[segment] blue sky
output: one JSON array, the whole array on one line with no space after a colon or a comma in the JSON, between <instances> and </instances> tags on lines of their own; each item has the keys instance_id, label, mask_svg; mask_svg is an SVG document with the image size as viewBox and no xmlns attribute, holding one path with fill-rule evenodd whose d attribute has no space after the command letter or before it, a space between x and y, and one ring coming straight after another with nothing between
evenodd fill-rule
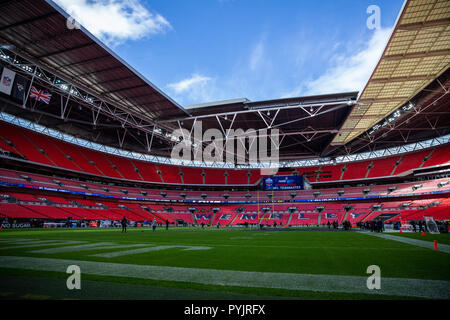
<instances>
[{"instance_id":1,"label":"blue sky","mask_svg":"<svg viewBox=\"0 0 450 320\"><path fill-rule=\"evenodd\" d=\"M149 80L181 105L185 105L245 97L253 101L307 95L362 90L377 62L403 4L403 0L328 0L314 1L292 0L61 0L54 0L85 27ZM371 31L365 23L371 14L366 12L369 5L377 5L380 9L381 28Z\"/></svg>"}]
</instances>

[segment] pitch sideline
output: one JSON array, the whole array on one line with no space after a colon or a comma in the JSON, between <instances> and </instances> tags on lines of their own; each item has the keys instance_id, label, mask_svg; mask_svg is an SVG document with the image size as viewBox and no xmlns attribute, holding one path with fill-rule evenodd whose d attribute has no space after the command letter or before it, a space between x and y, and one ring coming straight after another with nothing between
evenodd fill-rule
<instances>
[{"instance_id":1,"label":"pitch sideline","mask_svg":"<svg viewBox=\"0 0 450 320\"><path fill-rule=\"evenodd\" d=\"M400 242L415 246L421 247L434 250L434 246L433 242L401 237L392 235L375 233L369 232L360 232L360 233L378 237L381 238ZM450 245L443 244L439 244L439 249L437 250L443 252L447 253L450 253Z\"/></svg>"}]
</instances>

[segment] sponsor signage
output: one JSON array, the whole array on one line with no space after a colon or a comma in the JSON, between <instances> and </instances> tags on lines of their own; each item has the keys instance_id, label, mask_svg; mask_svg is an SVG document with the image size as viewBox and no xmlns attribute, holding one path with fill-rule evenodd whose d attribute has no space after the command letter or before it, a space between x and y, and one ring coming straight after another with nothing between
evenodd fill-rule
<instances>
[{"instance_id":1,"label":"sponsor signage","mask_svg":"<svg viewBox=\"0 0 450 320\"><path fill-rule=\"evenodd\" d=\"M14 224L6 223L2 223L1 226L4 229L14 229L27 228L31 228L31 223L12 223Z\"/></svg>"}]
</instances>

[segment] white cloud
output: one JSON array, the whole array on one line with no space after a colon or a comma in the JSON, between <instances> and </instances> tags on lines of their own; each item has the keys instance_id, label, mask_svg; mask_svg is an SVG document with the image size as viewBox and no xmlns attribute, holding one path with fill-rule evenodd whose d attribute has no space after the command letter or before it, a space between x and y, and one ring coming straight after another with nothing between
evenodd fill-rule
<instances>
[{"instance_id":1,"label":"white cloud","mask_svg":"<svg viewBox=\"0 0 450 320\"><path fill-rule=\"evenodd\" d=\"M263 61L264 52L264 48L263 41L259 41L257 45L254 48L250 56L250 69L251 71L255 71L261 64Z\"/></svg>"},{"instance_id":2,"label":"white cloud","mask_svg":"<svg viewBox=\"0 0 450 320\"><path fill-rule=\"evenodd\" d=\"M392 29L391 28L377 29L364 47L350 54L339 54L332 57L332 65L320 76L310 81L305 82L290 92L284 95L286 97L332 93L355 91L361 91L365 86L377 64L389 39Z\"/></svg>"},{"instance_id":3,"label":"white cloud","mask_svg":"<svg viewBox=\"0 0 450 320\"><path fill-rule=\"evenodd\" d=\"M171 28L170 23L162 16L156 13L152 13L141 4L139 0L54 0L59 5L79 23L94 35L103 41L110 45L116 45L128 40L136 40L154 34L162 33Z\"/></svg>"},{"instance_id":4,"label":"white cloud","mask_svg":"<svg viewBox=\"0 0 450 320\"><path fill-rule=\"evenodd\" d=\"M168 87L172 89L175 93L179 94L180 93L184 93L193 89L203 86L210 81L211 81L211 78L197 74L193 74L190 78L185 79L175 83L169 84Z\"/></svg>"},{"instance_id":5,"label":"white cloud","mask_svg":"<svg viewBox=\"0 0 450 320\"><path fill-rule=\"evenodd\" d=\"M215 84L215 80L210 77L195 73L190 76L190 77L174 83L168 84L167 87L170 93L174 95L176 100L177 100L181 103L194 101L203 102L210 101L214 95L215 90L216 92Z\"/></svg>"}]
</instances>

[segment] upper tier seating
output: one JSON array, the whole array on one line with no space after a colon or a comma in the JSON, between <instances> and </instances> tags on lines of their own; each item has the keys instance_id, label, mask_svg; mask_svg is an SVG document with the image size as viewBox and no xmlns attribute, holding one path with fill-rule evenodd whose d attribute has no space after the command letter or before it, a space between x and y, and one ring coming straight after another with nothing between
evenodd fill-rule
<instances>
[{"instance_id":1,"label":"upper tier seating","mask_svg":"<svg viewBox=\"0 0 450 320\"><path fill-rule=\"evenodd\" d=\"M377 159L373 161L373 167L371 168L367 177L369 178L378 177L390 176L395 168L395 163L399 160L400 156L395 156L381 159Z\"/></svg>"},{"instance_id":2,"label":"upper tier seating","mask_svg":"<svg viewBox=\"0 0 450 320\"><path fill-rule=\"evenodd\" d=\"M425 164L425 158L432 152L429 150L424 150L422 151L417 152L410 154L406 154L401 157L400 163L396 168L394 172L394 174L399 174L406 171L421 167L421 166Z\"/></svg>"},{"instance_id":3,"label":"upper tier seating","mask_svg":"<svg viewBox=\"0 0 450 320\"><path fill-rule=\"evenodd\" d=\"M341 180L342 170L345 166L344 164L339 164L341 165L329 166L322 166L318 177L318 181L336 181Z\"/></svg>"},{"instance_id":4,"label":"upper tier seating","mask_svg":"<svg viewBox=\"0 0 450 320\"><path fill-rule=\"evenodd\" d=\"M448 164L450 161L450 144L448 144L444 146L439 148L434 149L431 155L429 160L426 161L424 167L426 167L444 164Z\"/></svg>"},{"instance_id":5,"label":"upper tier seating","mask_svg":"<svg viewBox=\"0 0 450 320\"><path fill-rule=\"evenodd\" d=\"M105 155L109 162L117 168L117 170L124 178L139 181L143 181L143 180L137 171L131 160L129 159L124 158L120 157L116 157L109 155Z\"/></svg>"},{"instance_id":6,"label":"upper tier seating","mask_svg":"<svg viewBox=\"0 0 450 320\"><path fill-rule=\"evenodd\" d=\"M249 180L248 176L248 172L250 171L244 170L236 170L230 169L228 170L227 171L228 175L227 180L229 185L248 184L248 180Z\"/></svg>"},{"instance_id":7,"label":"upper tier seating","mask_svg":"<svg viewBox=\"0 0 450 320\"><path fill-rule=\"evenodd\" d=\"M349 163L346 165L346 169L344 172L342 179L343 180L361 179L365 178L368 172L368 168L369 166L372 161L358 161L360 162Z\"/></svg>"},{"instance_id":8,"label":"upper tier seating","mask_svg":"<svg viewBox=\"0 0 450 320\"><path fill-rule=\"evenodd\" d=\"M161 173L161 176L164 182L164 183L175 184L180 184L182 183L180 174L180 170L178 167L174 166L170 166L159 164L158 163L158 168Z\"/></svg>"},{"instance_id":9,"label":"upper tier seating","mask_svg":"<svg viewBox=\"0 0 450 320\"><path fill-rule=\"evenodd\" d=\"M203 178L202 174L203 170L200 168L180 168L180 169L183 173L182 177L184 184L203 184ZM219 181L215 184L224 184ZM212 182L207 184L213 184L213 180Z\"/></svg>"}]
</instances>

